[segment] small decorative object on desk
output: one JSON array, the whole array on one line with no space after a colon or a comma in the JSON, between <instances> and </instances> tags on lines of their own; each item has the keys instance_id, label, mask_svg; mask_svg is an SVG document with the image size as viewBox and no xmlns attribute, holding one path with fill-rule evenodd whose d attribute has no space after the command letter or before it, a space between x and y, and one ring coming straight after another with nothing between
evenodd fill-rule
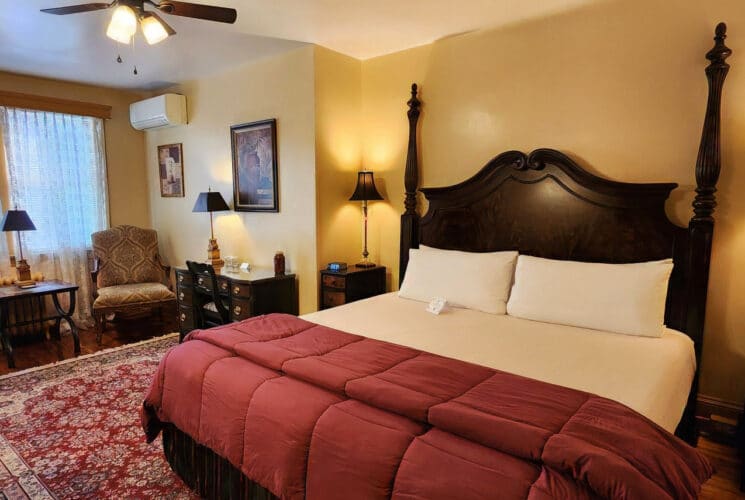
<instances>
[{"instance_id":1,"label":"small decorative object on desk","mask_svg":"<svg viewBox=\"0 0 745 500\"><path fill-rule=\"evenodd\" d=\"M282 251L277 251L274 257L274 267L275 275L285 275L285 257Z\"/></svg>"}]
</instances>

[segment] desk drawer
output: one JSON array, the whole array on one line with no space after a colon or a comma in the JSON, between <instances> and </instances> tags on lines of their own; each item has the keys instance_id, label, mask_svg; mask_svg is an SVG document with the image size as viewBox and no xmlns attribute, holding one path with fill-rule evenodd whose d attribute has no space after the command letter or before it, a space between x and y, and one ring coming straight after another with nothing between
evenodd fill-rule
<instances>
[{"instance_id":1,"label":"desk drawer","mask_svg":"<svg viewBox=\"0 0 745 500\"><path fill-rule=\"evenodd\" d=\"M231 286L231 293L233 297L244 298L251 298L251 286L247 284L236 283L234 282Z\"/></svg>"},{"instance_id":2,"label":"desk drawer","mask_svg":"<svg viewBox=\"0 0 745 500\"><path fill-rule=\"evenodd\" d=\"M218 285L219 293L223 295L229 295L230 291L230 281L226 278L222 278L218 277Z\"/></svg>"},{"instance_id":3,"label":"desk drawer","mask_svg":"<svg viewBox=\"0 0 745 500\"><path fill-rule=\"evenodd\" d=\"M324 274L322 279L322 283L324 287L339 289L344 290L346 284L346 280L344 276L338 276L328 275Z\"/></svg>"},{"instance_id":4,"label":"desk drawer","mask_svg":"<svg viewBox=\"0 0 745 500\"><path fill-rule=\"evenodd\" d=\"M233 299L231 303L230 310L230 316L233 321L239 321L248 318L252 316L252 305L251 300L239 299Z\"/></svg>"},{"instance_id":5,"label":"desk drawer","mask_svg":"<svg viewBox=\"0 0 745 500\"><path fill-rule=\"evenodd\" d=\"M212 281L209 275L198 275L196 281L195 286L198 286L210 292L212 291Z\"/></svg>"},{"instance_id":6,"label":"desk drawer","mask_svg":"<svg viewBox=\"0 0 745 500\"><path fill-rule=\"evenodd\" d=\"M179 304L187 305L191 306L193 303L193 289L190 287L181 286L180 283L177 288L177 297Z\"/></svg>"},{"instance_id":7,"label":"desk drawer","mask_svg":"<svg viewBox=\"0 0 745 500\"><path fill-rule=\"evenodd\" d=\"M345 292L336 292L324 290L322 300L323 304L321 305L325 308L329 308L345 304Z\"/></svg>"},{"instance_id":8,"label":"desk drawer","mask_svg":"<svg viewBox=\"0 0 745 500\"><path fill-rule=\"evenodd\" d=\"M190 273L186 271L177 271L176 274L177 278L177 282L179 285L190 286L193 284L192 281L192 277Z\"/></svg>"},{"instance_id":9,"label":"desk drawer","mask_svg":"<svg viewBox=\"0 0 745 500\"><path fill-rule=\"evenodd\" d=\"M178 317L181 331L189 331L194 329L194 321L193 308L190 306L179 306Z\"/></svg>"}]
</instances>

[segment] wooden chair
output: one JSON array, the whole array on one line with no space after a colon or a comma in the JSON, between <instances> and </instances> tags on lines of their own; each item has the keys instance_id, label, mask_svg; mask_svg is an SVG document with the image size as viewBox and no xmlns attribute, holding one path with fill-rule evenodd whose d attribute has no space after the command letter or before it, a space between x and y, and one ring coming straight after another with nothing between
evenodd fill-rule
<instances>
[{"instance_id":1,"label":"wooden chair","mask_svg":"<svg viewBox=\"0 0 745 500\"><path fill-rule=\"evenodd\" d=\"M96 323L97 340L100 344L106 325L106 317L112 313L137 314L144 312L157 313L159 320L163 323L163 310L176 310L176 297L170 281L170 267L163 264L158 253L157 231L126 225L122 225L92 234L93 254L93 267L91 274L93 297L93 315Z\"/></svg>"},{"instance_id":2,"label":"wooden chair","mask_svg":"<svg viewBox=\"0 0 745 500\"><path fill-rule=\"evenodd\" d=\"M230 316L228 308L224 303L220 295L215 271L212 265L193 261L187 261L186 265L192 276L192 281L194 284L193 292L194 308L197 312L197 328L209 328L215 326L226 324L230 322ZM200 284L199 277L207 275L207 284Z\"/></svg>"}]
</instances>

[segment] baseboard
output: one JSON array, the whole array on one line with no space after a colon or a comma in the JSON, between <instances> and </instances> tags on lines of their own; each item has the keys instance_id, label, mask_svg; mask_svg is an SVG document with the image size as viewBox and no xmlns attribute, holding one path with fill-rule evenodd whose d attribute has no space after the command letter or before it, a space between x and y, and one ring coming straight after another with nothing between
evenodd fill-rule
<instances>
[{"instance_id":1,"label":"baseboard","mask_svg":"<svg viewBox=\"0 0 745 500\"><path fill-rule=\"evenodd\" d=\"M699 423L699 427L702 434L709 437L715 441L733 444L736 438L738 423L742 420L743 408L740 404L711 396L700 394L697 396L696 415Z\"/></svg>"}]
</instances>

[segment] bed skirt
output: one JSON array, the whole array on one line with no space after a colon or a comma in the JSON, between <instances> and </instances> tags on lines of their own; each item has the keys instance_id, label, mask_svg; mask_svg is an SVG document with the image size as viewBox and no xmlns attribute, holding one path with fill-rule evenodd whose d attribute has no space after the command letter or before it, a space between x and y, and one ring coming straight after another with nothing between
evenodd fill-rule
<instances>
[{"instance_id":1,"label":"bed skirt","mask_svg":"<svg viewBox=\"0 0 745 500\"><path fill-rule=\"evenodd\" d=\"M250 480L239 470L228 461L215 453L210 449L197 443L188 435L184 433L172 424L165 424L162 433L164 453L172 469L189 487L203 498L216 499L267 500L277 500L278 498L257 483Z\"/></svg>"}]
</instances>

